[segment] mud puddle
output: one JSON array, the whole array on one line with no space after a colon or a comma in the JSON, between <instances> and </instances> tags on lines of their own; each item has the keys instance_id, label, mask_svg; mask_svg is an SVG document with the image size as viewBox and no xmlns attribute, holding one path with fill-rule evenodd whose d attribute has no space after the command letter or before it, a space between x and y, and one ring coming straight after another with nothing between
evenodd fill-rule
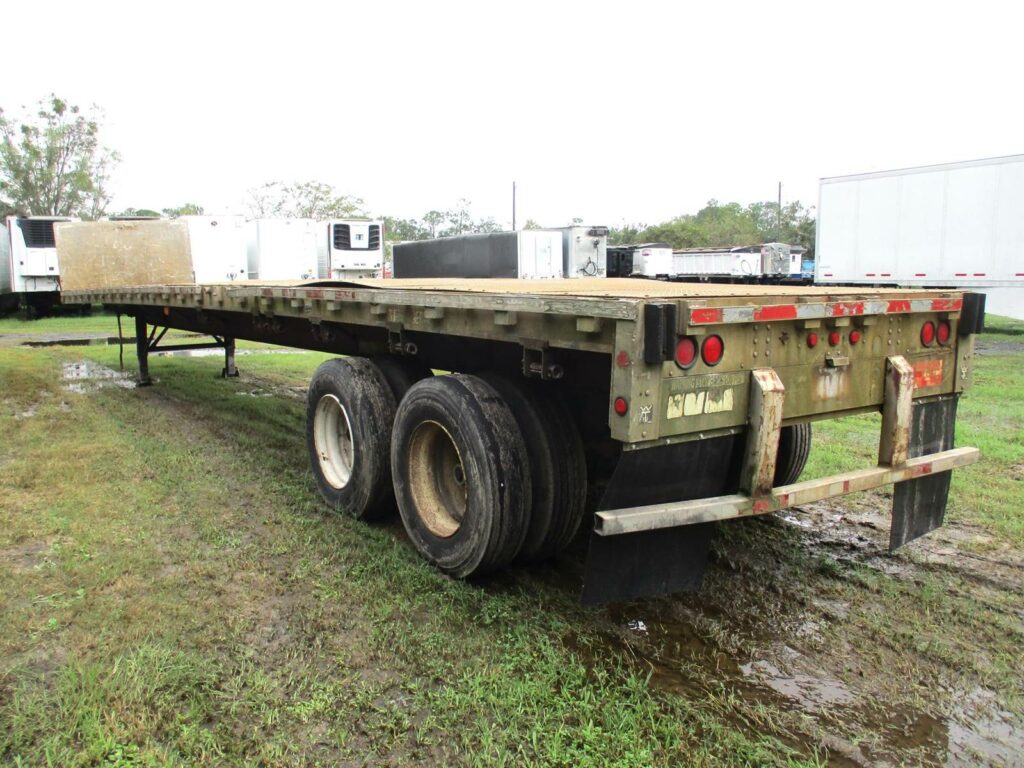
<instances>
[{"instance_id":1,"label":"mud puddle","mask_svg":"<svg viewBox=\"0 0 1024 768\"><path fill-rule=\"evenodd\" d=\"M84 360L64 363L62 367L62 379L66 382L63 388L67 391L79 394L86 394L108 386L115 386L126 389L134 389L137 385L130 373L115 370L97 363Z\"/></svg>"},{"instance_id":2,"label":"mud puddle","mask_svg":"<svg viewBox=\"0 0 1024 768\"><path fill-rule=\"evenodd\" d=\"M736 524L744 527L735 542L717 539L703 588L697 593L608 606L592 615L599 641L566 638L584 659L615 653L649 673L650 687L711 705L730 725L756 733L768 732L801 753L826 755L830 765L1024 766L1024 722L1019 711L1008 711L1002 697L956 665L928 658L928 648L944 643L942 626L915 618L901 623L897 601L884 602L867 587L861 589L847 573L861 568L876 573L883 590L903 585L909 594L938 568L950 587L935 609L957 611L972 601L1003 611L1024 583L1024 560L1019 552L991 551L985 531L951 523L892 555L888 548L890 497L879 492L790 510L779 515ZM556 563L516 577L578 596L586 547L577 547ZM978 656L994 652L990 640L963 636L957 640ZM864 617L879 613L890 617L883 629L866 628ZM903 664L900 656L923 653L926 660Z\"/></svg>"}]
</instances>

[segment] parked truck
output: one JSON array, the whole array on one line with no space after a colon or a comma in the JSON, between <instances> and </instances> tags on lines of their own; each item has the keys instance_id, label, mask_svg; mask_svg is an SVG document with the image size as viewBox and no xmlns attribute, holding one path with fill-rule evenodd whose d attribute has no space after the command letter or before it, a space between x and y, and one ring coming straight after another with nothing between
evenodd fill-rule
<instances>
[{"instance_id":1,"label":"parked truck","mask_svg":"<svg viewBox=\"0 0 1024 768\"><path fill-rule=\"evenodd\" d=\"M557 555L579 535L589 537L582 594L588 603L693 589L700 584L715 524L873 488L894 486L890 546L895 549L942 524L952 470L979 460L976 448L953 446L957 403L972 381L974 338L983 322L983 297L962 291L695 284L633 279L505 279L425 278L302 283L179 284L166 276L187 271L187 253L174 254L178 222L140 222L132 233L111 223L63 224L56 228L68 302L103 302L134 318L140 384L151 384L150 354L163 348L161 327L210 334L225 350L225 374L233 374L235 338L334 353L312 376L307 395L305 439L317 488L330 507L364 521L379 520L397 511L416 551L444 572L461 579ZM859 413L880 413L877 461L859 470L801 482L813 421ZM122 267L149 264L144 274Z\"/></svg>"}]
</instances>

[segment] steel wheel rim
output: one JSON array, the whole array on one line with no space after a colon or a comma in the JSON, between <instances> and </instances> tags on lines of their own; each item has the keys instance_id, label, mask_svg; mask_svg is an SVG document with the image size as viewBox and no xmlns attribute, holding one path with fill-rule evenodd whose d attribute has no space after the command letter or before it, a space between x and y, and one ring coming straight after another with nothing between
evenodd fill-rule
<instances>
[{"instance_id":1,"label":"steel wheel rim","mask_svg":"<svg viewBox=\"0 0 1024 768\"><path fill-rule=\"evenodd\" d=\"M354 444L350 421L346 410L337 397L331 394L326 394L319 400L314 416L314 442L317 456L322 475L329 485L338 490L342 489L350 482L354 459Z\"/></svg>"},{"instance_id":2,"label":"steel wheel rim","mask_svg":"<svg viewBox=\"0 0 1024 768\"><path fill-rule=\"evenodd\" d=\"M468 484L460 453L449 432L436 421L424 421L415 428L409 441L408 464L409 485L417 515L431 533L440 538L447 538L453 535L460 529L468 507Z\"/></svg>"}]
</instances>

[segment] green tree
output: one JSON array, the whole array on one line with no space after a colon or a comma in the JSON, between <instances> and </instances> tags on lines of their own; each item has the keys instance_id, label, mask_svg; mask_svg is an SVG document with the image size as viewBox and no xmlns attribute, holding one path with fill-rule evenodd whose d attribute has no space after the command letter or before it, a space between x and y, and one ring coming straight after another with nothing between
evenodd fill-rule
<instances>
[{"instance_id":1,"label":"green tree","mask_svg":"<svg viewBox=\"0 0 1024 768\"><path fill-rule=\"evenodd\" d=\"M364 201L359 198L337 193L331 185L315 181L286 184L277 180L249 190L249 199L247 205L249 215L254 218L293 217L300 218L323 219L357 218L365 217Z\"/></svg>"},{"instance_id":2,"label":"green tree","mask_svg":"<svg viewBox=\"0 0 1024 768\"><path fill-rule=\"evenodd\" d=\"M431 233L428 227L423 223L414 219L406 219L384 216L385 239L389 241L398 242L427 239L431 237Z\"/></svg>"},{"instance_id":3,"label":"green tree","mask_svg":"<svg viewBox=\"0 0 1024 768\"><path fill-rule=\"evenodd\" d=\"M93 220L104 214L110 201L107 185L110 174L119 159L117 154L99 142L100 112L95 106L87 113L52 94L40 101L35 115L18 120L9 119L0 109L0 198L5 208L26 215L75 216Z\"/></svg>"},{"instance_id":4,"label":"green tree","mask_svg":"<svg viewBox=\"0 0 1024 768\"><path fill-rule=\"evenodd\" d=\"M206 212L203 207L194 203L187 203L181 206L162 209L162 213L169 218L175 218L188 215L202 215Z\"/></svg>"},{"instance_id":5,"label":"green tree","mask_svg":"<svg viewBox=\"0 0 1024 768\"><path fill-rule=\"evenodd\" d=\"M528 218L523 226L523 229L528 230L540 230L545 228L540 224L531 218Z\"/></svg>"}]
</instances>

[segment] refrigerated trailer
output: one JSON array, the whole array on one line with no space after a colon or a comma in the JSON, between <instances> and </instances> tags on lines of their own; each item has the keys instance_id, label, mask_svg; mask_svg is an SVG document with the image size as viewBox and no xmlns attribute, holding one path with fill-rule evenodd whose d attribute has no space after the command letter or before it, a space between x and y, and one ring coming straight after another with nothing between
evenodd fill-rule
<instances>
[{"instance_id":1,"label":"refrigerated trailer","mask_svg":"<svg viewBox=\"0 0 1024 768\"><path fill-rule=\"evenodd\" d=\"M417 552L453 577L465 578L558 554L580 533L589 537L583 588L585 602L620 600L699 587L715 524L873 488L893 486L890 546L895 549L942 524L952 470L978 461L977 448L953 446L957 403L972 381L974 336L982 324L983 305L977 295L958 291L695 284L626 279L441 279L179 284L158 279L173 266L171 248L149 246L144 238L110 247L118 233L101 223L60 225L56 237L66 271L65 301L104 303L134 318L140 384L153 384L150 354L164 348L161 329L176 328L211 335L225 350L225 374L235 373L234 342L245 339L334 353L312 376L307 395L305 439L317 488L330 507L367 522L398 513ZM877 461L859 470L800 482L810 446L812 421L856 413L880 413ZM118 261L137 263L160 262L148 278L118 268Z\"/></svg>"},{"instance_id":2,"label":"refrigerated trailer","mask_svg":"<svg viewBox=\"0 0 1024 768\"><path fill-rule=\"evenodd\" d=\"M13 310L23 305L33 314L44 314L59 301L60 273L54 239L54 224L69 221L69 217L37 216L8 216L5 221L5 229L0 235L0 309Z\"/></svg>"},{"instance_id":3,"label":"refrigerated trailer","mask_svg":"<svg viewBox=\"0 0 1024 768\"><path fill-rule=\"evenodd\" d=\"M319 276L339 280L381 277L384 261L384 223L379 221L349 219L351 220L333 220L327 223L327 258L320 271Z\"/></svg>"},{"instance_id":4,"label":"refrigerated trailer","mask_svg":"<svg viewBox=\"0 0 1024 768\"><path fill-rule=\"evenodd\" d=\"M826 284L851 284L965 288L1024 287L1024 155L1003 157L829 178L820 180L816 246L815 282Z\"/></svg>"},{"instance_id":5,"label":"refrigerated trailer","mask_svg":"<svg viewBox=\"0 0 1024 768\"><path fill-rule=\"evenodd\" d=\"M322 270L327 258L327 243L324 235L326 224L307 218L262 218L246 221L248 278L252 279L269 280L282 280L313 279L327 276Z\"/></svg>"}]
</instances>

